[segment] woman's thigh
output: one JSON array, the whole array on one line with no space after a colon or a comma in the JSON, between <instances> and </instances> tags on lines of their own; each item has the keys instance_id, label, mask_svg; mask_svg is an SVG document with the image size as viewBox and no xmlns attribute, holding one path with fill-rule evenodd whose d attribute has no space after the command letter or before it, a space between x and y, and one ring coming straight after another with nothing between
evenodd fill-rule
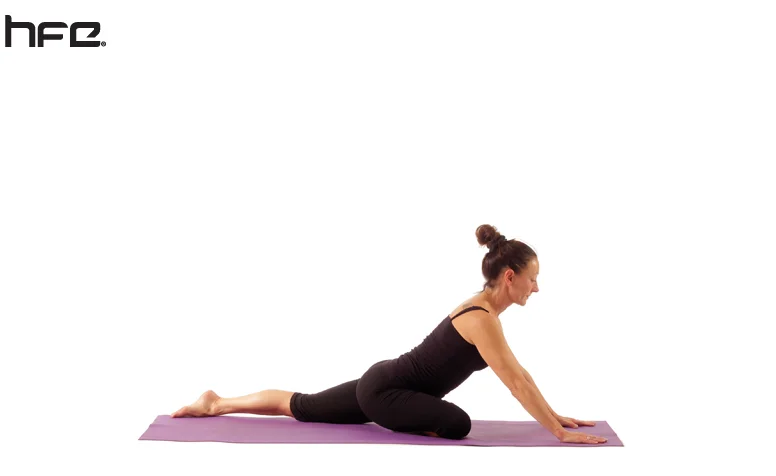
<instances>
[{"instance_id":1,"label":"woman's thigh","mask_svg":"<svg viewBox=\"0 0 776 476\"><path fill-rule=\"evenodd\" d=\"M319 392L308 394L297 392L292 395L290 406L294 418L299 421L340 424L359 424L369 422L368 418L363 414L356 397L356 390L359 380L352 380Z\"/></svg>"}]
</instances>

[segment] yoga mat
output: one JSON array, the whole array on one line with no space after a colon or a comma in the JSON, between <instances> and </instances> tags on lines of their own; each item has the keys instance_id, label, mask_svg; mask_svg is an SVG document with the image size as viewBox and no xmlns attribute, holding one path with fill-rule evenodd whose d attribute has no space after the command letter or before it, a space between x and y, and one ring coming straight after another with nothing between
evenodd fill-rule
<instances>
[{"instance_id":1,"label":"yoga mat","mask_svg":"<svg viewBox=\"0 0 776 476\"><path fill-rule=\"evenodd\" d=\"M227 416L173 418L167 415L159 415L138 440L192 442L312 444L389 444L466 446L503 446L526 447L549 446L593 447L604 446L625 446L606 421L596 421L596 426L573 429L567 428L568 431L578 431L607 438L607 443L592 444L562 443L536 421L499 421L473 420L470 434L462 440L451 440L428 436L394 432L372 423L360 424L336 424L300 422L289 417Z\"/></svg>"}]
</instances>

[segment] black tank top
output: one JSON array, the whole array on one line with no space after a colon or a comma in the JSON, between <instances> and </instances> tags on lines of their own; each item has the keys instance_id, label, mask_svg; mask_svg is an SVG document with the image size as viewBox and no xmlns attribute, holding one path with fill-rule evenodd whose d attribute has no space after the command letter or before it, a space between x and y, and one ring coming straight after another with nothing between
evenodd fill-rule
<instances>
[{"instance_id":1,"label":"black tank top","mask_svg":"<svg viewBox=\"0 0 776 476\"><path fill-rule=\"evenodd\" d=\"M470 306L452 317L446 316L430 334L417 346L392 361L388 364L392 374L409 388L441 398L464 382L474 372L488 367L476 347L465 340L452 325L452 320L464 313L477 309L488 311L480 306Z\"/></svg>"}]
</instances>

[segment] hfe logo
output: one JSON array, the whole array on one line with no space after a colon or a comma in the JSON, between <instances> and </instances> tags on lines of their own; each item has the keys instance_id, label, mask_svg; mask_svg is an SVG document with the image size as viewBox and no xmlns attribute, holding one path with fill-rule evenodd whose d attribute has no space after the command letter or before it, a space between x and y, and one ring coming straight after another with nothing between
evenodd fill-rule
<instances>
[{"instance_id":1,"label":"hfe logo","mask_svg":"<svg viewBox=\"0 0 776 476\"><path fill-rule=\"evenodd\" d=\"M100 22L75 22L70 27L70 47L97 47L101 46L101 42L96 40L77 40L77 30L84 28L90 28L93 30L86 36L89 38L94 38L100 33ZM27 29L29 32L29 47L35 47L35 36L36 27L33 23L27 22L13 22L11 15L5 15L5 47L11 47L12 41L12 29ZM68 28L67 24L63 22L41 22L37 28L37 47L44 47L44 40L59 40L63 39L63 34L49 34L44 32L48 28Z\"/></svg>"}]
</instances>

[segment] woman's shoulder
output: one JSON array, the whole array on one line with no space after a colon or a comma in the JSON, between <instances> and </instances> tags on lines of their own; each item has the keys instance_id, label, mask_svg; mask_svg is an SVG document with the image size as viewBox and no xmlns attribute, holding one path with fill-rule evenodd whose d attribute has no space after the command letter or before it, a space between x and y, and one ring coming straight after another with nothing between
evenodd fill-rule
<instances>
[{"instance_id":1,"label":"woman's shoulder","mask_svg":"<svg viewBox=\"0 0 776 476\"><path fill-rule=\"evenodd\" d=\"M492 314L490 307L483 299L472 298L465 301L456 306L448 315L448 317L462 316L471 313L475 313L480 314L484 312Z\"/></svg>"},{"instance_id":2,"label":"woman's shoulder","mask_svg":"<svg viewBox=\"0 0 776 476\"><path fill-rule=\"evenodd\" d=\"M452 325L456 330L468 343L473 345L473 341L470 336L472 327L479 320L493 315L487 303L477 299L470 299L458 305L447 317L452 320Z\"/></svg>"}]
</instances>

